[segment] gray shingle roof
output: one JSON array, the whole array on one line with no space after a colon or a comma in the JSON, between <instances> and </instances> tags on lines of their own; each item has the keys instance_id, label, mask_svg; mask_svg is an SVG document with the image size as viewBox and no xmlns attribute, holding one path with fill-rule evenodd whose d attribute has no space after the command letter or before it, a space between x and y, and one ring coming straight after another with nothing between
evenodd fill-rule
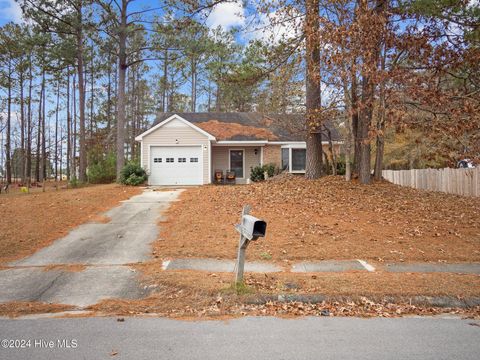
<instances>
[{"instance_id":1,"label":"gray shingle roof","mask_svg":"<svg viewBox=\"0 0 480 360\"><path fill-rule=\"evenodd\" d=\"M207 113L182 113L158 113L156 121L152 125L152 127L175 114L194 124L202 123L214 120L223 123L236 123L245 126L267 129L277 137L279 141L305 141L304 123L305 121L303 114L277 114L247 113L238 112L232 113L209 112ZM263 140L256 137L242 134L241 133L224 140ZM331 131L333 141L337 141L341 140L339 132L331 123L325 124Z\"/></svg>"}]
</instances>

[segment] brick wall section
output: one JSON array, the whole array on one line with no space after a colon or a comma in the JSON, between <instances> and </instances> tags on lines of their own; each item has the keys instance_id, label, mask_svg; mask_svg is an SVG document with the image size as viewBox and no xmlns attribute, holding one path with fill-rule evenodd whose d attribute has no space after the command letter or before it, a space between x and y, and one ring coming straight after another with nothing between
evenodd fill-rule
<instances>
[{"instance_id":1,"label":"brick wall section","mask_svg":"<svg viewBox=\"0 0 480 360\"><path fill-rule=\"evenodd\" d=\"M272 163L279 167L281 166L281 146L279 145L265 145L263 149L263 164L268 164Z\"/></svg>"}]
</instances>

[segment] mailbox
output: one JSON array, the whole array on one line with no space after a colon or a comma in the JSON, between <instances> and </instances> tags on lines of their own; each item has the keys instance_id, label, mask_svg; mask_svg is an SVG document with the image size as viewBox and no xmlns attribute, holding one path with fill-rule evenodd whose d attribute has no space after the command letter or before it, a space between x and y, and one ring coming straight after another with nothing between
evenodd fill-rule
<instances>
[{"instance_id":1,"label":"mailbox","mask_svg":"<svg viewBox=\"0 0 480 360\"><path fill-rule=\"evenodd\" d=\"M241 226L242 230L241 232L247 239L252 240L256 240L260 237L265 237L266 231L266 222L255 217L250 215L242 215L242 222Z\"/></svg>"}]
</instances>

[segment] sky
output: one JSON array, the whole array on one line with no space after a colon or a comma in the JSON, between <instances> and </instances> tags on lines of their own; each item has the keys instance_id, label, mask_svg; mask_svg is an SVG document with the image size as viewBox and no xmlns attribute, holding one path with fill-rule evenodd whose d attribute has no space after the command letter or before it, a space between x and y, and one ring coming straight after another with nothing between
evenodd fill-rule
<instances>
[{"instance_id":1,"label":"sky","mask_svg":"<svg viewBox=\"0 0 480 360\"><path fill-rule=\"evenodd\" d=\"M265 25L269 22L269 18L275 18L275 13L271 13L269 16L265 15L256 16L254 25L255 10L251 5L255 3L251 1L249 6L246 6L242 0L232 0L231 2L221 3L215 6L210 12L205 24L213 29L219 26L228 31L234 27L241 28L247 28L247 31L243 32L237 40L243 43L253 39L270 39L272 35L277 40L284 35L288 36L291 30L288 26L278 26L272 29L262 30L254 30L257 28L265 28ZM13 0L0 0L0 27L11 21L18 23L22 22L22 14L20 6ZM141 0L133 3L130 7L131 10L141 9L158 6L159 0Z\"/></svg>"},{"instance_id":2,"label":"sky","mask_svg":"<svg viewBox=\"0 0 480 360\"><path fill-rule=\"evenodd\" d=\"M20 6L13 0L0 0L0 26L3 26L6 22L12 21L19 24L22 20L22 14Z\"/></svg>"}]
</instances>

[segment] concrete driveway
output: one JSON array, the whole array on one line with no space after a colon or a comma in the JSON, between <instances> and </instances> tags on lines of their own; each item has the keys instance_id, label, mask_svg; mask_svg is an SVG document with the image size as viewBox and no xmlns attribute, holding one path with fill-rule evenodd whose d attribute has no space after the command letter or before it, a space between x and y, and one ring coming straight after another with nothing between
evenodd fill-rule
<instances>
[{"instance_id":1,"label":"concrete driveway","mask_svg":"<svg viewBox=\"0 0 480 360\"><path fill-rule=\"evenodd\" d=\"M73 230L67 235L29 257L9 264L11 268L0 272L0 302L19 301L34 301L69 304L81 307L94 304L105 298L119 298L134 299L144 297L148 293L139 283L136 272L129 265L141 262L150 258L151 254L150 244L157 239L159 230L158 225L162 212L168 208L171 202L176 200L181 191L176 189L161 191L147 189L142 194L133 197L104 214L112 220L108 223L86 223ZM86 269L78 272L59 270L46 271L45 267L52 265L70 265L79 264L86 265Z\"/></svg>"}]
</instances>

